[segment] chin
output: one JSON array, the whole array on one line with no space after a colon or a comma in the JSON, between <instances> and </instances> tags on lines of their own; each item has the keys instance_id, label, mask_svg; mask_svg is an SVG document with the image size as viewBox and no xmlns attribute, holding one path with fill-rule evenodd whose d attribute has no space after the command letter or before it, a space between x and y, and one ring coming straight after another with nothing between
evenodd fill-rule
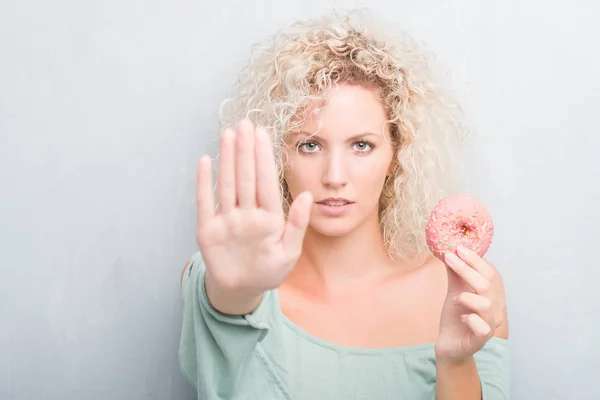
<instances>
[{"instance_id":1,"label":"chin","mask_svg":"<svg viewBox=\"0 0 600 400\"><path fill-rule=\"evenodd\" d=\"M319 218L310 222L310 228L316 232L324 236L333 237L338 237L346 235L356 229L357 225L357 221L347 217L345 218Z\"/></svg>"}]
</instances>

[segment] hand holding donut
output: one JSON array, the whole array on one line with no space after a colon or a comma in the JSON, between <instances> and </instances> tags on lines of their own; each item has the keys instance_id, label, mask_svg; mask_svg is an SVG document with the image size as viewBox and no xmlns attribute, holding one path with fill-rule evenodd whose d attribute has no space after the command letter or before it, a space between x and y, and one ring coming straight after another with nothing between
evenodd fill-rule
<instances>
[{"instance_id":1,"label":"hand holding donut","mask_svg":"<svg viewBox=\"0 0 600 400\"><path fill-rule=\"evenodd\" d=\"M433 211L427 227L427 241L433 253L446 263L448 276L448 290L441 314L438 339L435 346L436 358L451 362L460 362L470 357L482 348L493 335L503 336L507 334L505 293L502 278L494 266L482 258L489 247L493 234L493 224L488 212L482 204L467 195L454 195L441 200Z\"/></svg>"}]
</instances>

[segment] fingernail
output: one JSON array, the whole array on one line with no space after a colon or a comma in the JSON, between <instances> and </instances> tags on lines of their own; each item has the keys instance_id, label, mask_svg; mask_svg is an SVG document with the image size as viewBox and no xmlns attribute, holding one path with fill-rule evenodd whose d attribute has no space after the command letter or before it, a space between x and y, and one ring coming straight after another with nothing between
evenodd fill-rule
<instances>
[{"instance_id":1,"label":"fingernail","mask_svg":"<svg viewBox=\"0 0 600 400\"><path fill-rule=\"evenodd\" d=\"M308 205L312 203L312 194L310 192L306 192L306 194L304 194L304 198L302 200L305 205Z\"/></svg>"}]
</instances>

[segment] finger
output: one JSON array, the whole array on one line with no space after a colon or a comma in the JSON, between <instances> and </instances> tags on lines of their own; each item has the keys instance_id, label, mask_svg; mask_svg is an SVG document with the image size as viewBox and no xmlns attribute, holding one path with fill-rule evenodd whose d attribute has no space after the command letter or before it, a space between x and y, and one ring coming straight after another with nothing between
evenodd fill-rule
<instances>
[{"instance_id":1,"label":"finger","mask_svg":"<svg viewBox=\"0 0 600 400\"><path fill-rule=\"evenodd\" d=\"M456 296L456 304L465 307L471 311L476 313L486 320L485 316L489 311L491 307L492 303L490 299L481 295L475 293L469 292L463 292Z\"/></svg>"},{"instance_id":2,"label":"finger","mask_svg":"<svg viewBox=\"0 0 600 400\"><path fill-rule=\"evenodd\" d=\"M235 132L227 127L222 133L221 138L219 160L218 185L219 208L219 212L225 213L229 212L235 207L236 201L235 166Z\"/></svg>"},{"instance_id":3,"label":"finger","mask_svg":"<svg viewBox=\"0 0 600 400\"><path fill-rule=\"evenodd\" d=\"M457 253L459 257L477 271L483 276L487 279L491 279L494 275L495 271L493 267L481 257L474 251L468 248L460 245L457 249Z\"/></svg>"},{"instance_id":4,"label":"finger","mask_svg":"<svg viewBox=\"0 0 600 400\"><path fill-rule=\"evenodd\" d=\"M208 223L215 215L213 192L212 173L212 159L208 156L204 156L198 161L197 172L196 197L197 209L197 226L201 227Z\"/></svg>"},{"instance_id":5,"label":"finger","mask_svg":"<svg viewBox=\"0 0 600 400\"><path fill-rule=\"evenodd\" d=\"M279 187L279 180L277 168L275 162L272 144L267 132L264 128L259 127L256 131L256 177L257 187L256 185L258 206L272 212L282 212L281 197Z\"/></svg>"},{"instance_id":6,"label":"finger","mask_svg":"<svg viewBox=\"0 0 600 400\"><path fill-rule=\"evenodd\" d=\"M238 125L236 143L236 180L237 200L240 208L252 208L256 207L256 197L255 152L254 125L247 119L243 119Z\"/></svg>"},{"instance_id":7,"label":"finger","mask_svg":"<svg viewBox=\"0 0 600 400\"><path fill-rule=\"evenodd\" d=\"M449 268L450 268L468 284L476 292L480 294L484 293L489 288L489 281L477 271L467 264L451 251L445 254L445 261Z\"/></svg>"},{"instance_id":8,"label":"finger","mask_svg":"<svg viewBox=\"0 0 600 400\"><path fill-rule=\"evenodd\" d=\"M492 333L492 329L489 324L484 321L479 315L475 314L463 314L461 317L462 322L466 324L471 330L475 336L480 337L487 337Z\"/></svg>"},{"instance_id":9,"label":"finger","mask_svg":"<svg viewBox=\"0 0 600 400\"><path fill-rule=\"evenodd\" d=\"M301 253L303 240L310 217L310 213L313 199L310 192L304 192L295 199L290 207L288 218L284 231L282 240L285 253L295 257Z\"/></svg>"}]
</instances>

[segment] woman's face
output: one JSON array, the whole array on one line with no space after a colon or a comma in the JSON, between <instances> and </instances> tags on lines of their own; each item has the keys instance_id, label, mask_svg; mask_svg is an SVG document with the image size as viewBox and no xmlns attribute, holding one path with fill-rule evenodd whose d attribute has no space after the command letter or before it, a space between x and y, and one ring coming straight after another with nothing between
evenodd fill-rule
<instances>
[{"instance_id":1,"label":"woman's face","mask_svg":"<svg viewBox=\"0 0 600 400\"><path fill-rule=\"evenodd\" d=\"M304 191L311 191L314 201L311 213L310 227L323 235L338 236L351 232L367 220L378 219L379 199L386 177L392 171L393 148L385 111L374 91L357 85L342 84L331 90L326 103L318 112L311 112L300 132L291 132L286 139L286 147L289 163L285 169L284 174L292 199ZM313 104L310 112L318 105Z\"/></svg>"}]
</instances>

